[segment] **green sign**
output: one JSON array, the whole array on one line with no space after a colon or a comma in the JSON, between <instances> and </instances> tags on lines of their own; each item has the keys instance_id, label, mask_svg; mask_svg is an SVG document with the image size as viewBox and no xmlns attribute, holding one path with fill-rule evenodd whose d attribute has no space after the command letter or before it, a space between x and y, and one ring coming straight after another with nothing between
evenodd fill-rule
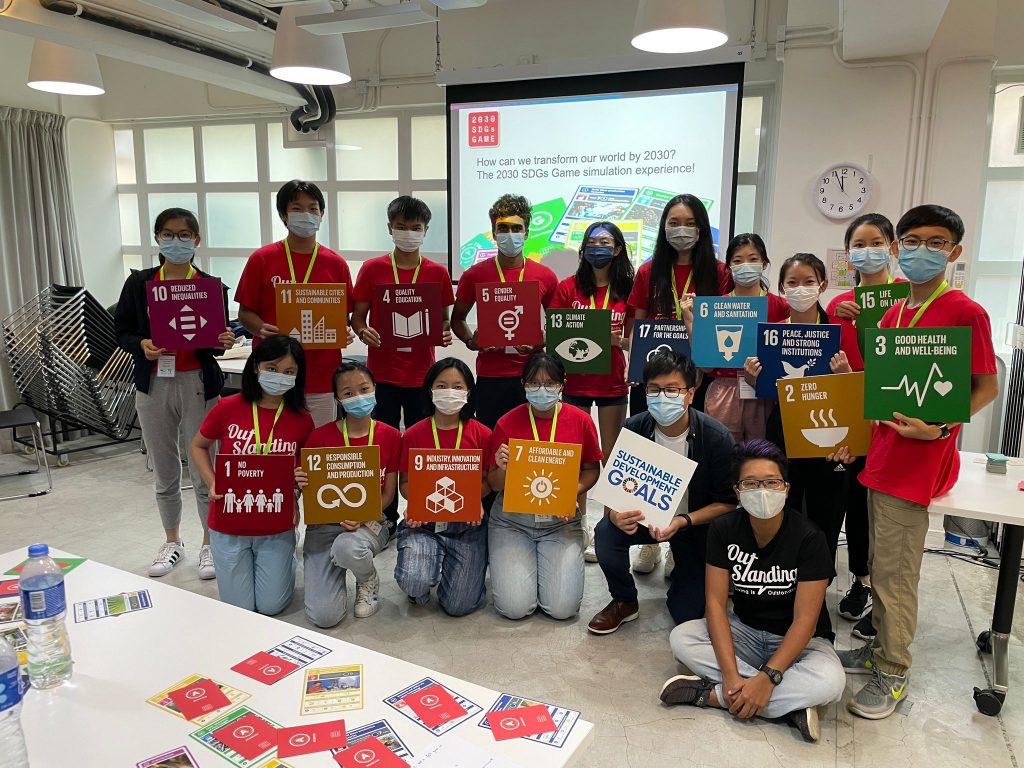
<instances>
[{"instance_id":1,"label":"green sign","mask_svg":"<svg viewBox=\"0 0 1024 768\"><path fill-rule=\"evenodd\" d=\"M895 412L927 421L962 423L970 421L971 359L971 329L967 327L954 328L870 329L866 331L865 362L865 419L892 419Z\"/></svg>"},{"instance_id":2,"label":"green sign","mask_svg":"<svg viewBox=\"0 0 1024 768\"><path fill-rule=\"evenodd\" d=\"M877 328L886 311L900 300L909 296L910 282L900 282L873 286L859 286L854 289L856 303L860 306L861 310L856 319L856 325L858 333L858 342L861 349L865 350L865 334L867 330Z\"/></svg>"},{"instance_id":3,"label":"green sign","mask_svg":"<svg viewBox=\"0 0 1024 768\"><path fill-rule=\"evenodd\" d=\"M567 373L608 374L611 370L611 327L612 313L610 309L547 309L546 345L548 353L562 360Z\"/></svg>"}]
</instances>

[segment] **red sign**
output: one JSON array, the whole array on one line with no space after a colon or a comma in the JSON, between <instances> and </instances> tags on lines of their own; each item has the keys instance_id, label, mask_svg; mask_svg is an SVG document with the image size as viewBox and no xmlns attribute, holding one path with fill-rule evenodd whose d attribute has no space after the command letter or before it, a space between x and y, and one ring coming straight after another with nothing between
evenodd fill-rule
<instances>
[{"instance_id":1,"label":"red sign","mask_svg":"<svg viewBox=\"0 0 1024 768\"><path fill-rule=\"evenodd\" d=\"M232 667L232 670L258 681L269 685L274 683L298 669L298 665L268 653L261 651L248 658Z\"/></svg>"},{"instance_id":2,"label":"red sign","mask_svg":"<svg viewBox=\"0 0 1024 768\"><path fill-rule=\"evenodd\" d=\"M278 757L287 757L336 749L344 749L347 745L347 738L344 720L338 720L329 722L312 724L278 729L278 746L277 753Z\"/></svg>"},{"instance_id":3,"label":"red sign","mask_svg":"<svg viewBox=\"0 0 1024 768\"><path fill-rule=\"evenodd\" d=\"M481 492L482 488L482 450L411 449L409 453L408 480L408 503L405 516L409 521L429 523L442 523L459 522L476 523L482 520Z\"/></svg>"},{"instance_id":4,"label":"red sign","mask_svg":"<svg viewBox=\"0 0 1024 768\"><path fill-rule=\"evenodd\" d=\"M191 721L228 706L232 703L216 683L208 679L201 679L185 687L169 692L168 696L178 709L186 720Z\"/></svg>"},{"instance_id":5,"label":"red sign","mask_svg":"<svg viewBox=\"0 0 1024 768\"><path fill-rule=\"evenodd\" d=\"M223 348L218 338L227 326L222 282L217 278L198 278L187 280L174 280L150 281L146 283L146 291L152 340L155 346L175 351L202 348Z\"/></svg>"},{"instance_id":6,"label":"red sign","mask_svg":"<svg viewBox=\"0 0 1024 768\"><path fill-rule=\"evenodd\" d=\"M236 531L247 535L264 530L278 530L294 523L294 457L288 454L216 454L216 492L223 497L214 504L215 530L230 534Z\"/></svg>"},{"instance_id":7,"label":"red sign","mask_svg":"<svg viewBox=\"0 0 1024 768\"><path fill-rule=\"evenodd\" d=\"M492 711L487 713L486 718L490 726L494 739L498 741L553 732L558 729L545 705L535 705L516 709Z\"/></svg>"},{"instance_id":8,"label":"red sign","mask_svg":"<svg viewBox=\"0 0 1024 768\"><path fill-rule=\"evenodd\" d=\"M443 344L444 309L441 297L441 286L436 283L421 284L388 284L375 286L372 307L372 327L379 333L382 349L409 349L417 347L433 347Z\"/></svg>"},{"instance_id":9,"label":"red sign","mask_svg":"<svg viewBox=\"0 0 1024 768\"><path fill-rule=\"evenodd\" d=\"M215 739L236 752L247 760L252 760L262 755L277 744L276 728L252 712L213 733Z\"/></svg>"},{"instance_id":10,"label":"red sign","mask_svg":"<svg viewBox=\"0 0 1024 768\"><path fill-rule=\"evenodd\" d=\"M541 309L539 285L535 280L526 282L482 283L476 285L477 325L477 342L480 347L505 347L542 344L543 338L541 323Z\"/></svg>"},{"instance_id":11,"label":"red sign","mask_svg":"<svg viewBox=\"0 0 1024 768\"><path fill-rule=\"evenodd\" d=\"M499 145L499 111L487 111L485 112L470 112L468 118L468 147L495 147Z\"/></svg>"},{"instance_id":12,"label":"red sign","mask_svg":"<svg viewBox=\"0 0 1024 768\"><path fill-rule=\"evenodd\" d=\"M468 712L457 700L441 686L436 684L404 697L404 701L428 728L433 729L464 716Z\"/></svg>"},{"instance_id":13,"label":"red sign","mask_svg":"<svg viewBox=\"0 0 1024 768\"><path fill-rule=\"evenodd\" d=\"M408 764L396 755L383 743L375 737L370 737L347 749L334 755L335 761L343 768L407 768Z\"/></svg>"}]
</instances>

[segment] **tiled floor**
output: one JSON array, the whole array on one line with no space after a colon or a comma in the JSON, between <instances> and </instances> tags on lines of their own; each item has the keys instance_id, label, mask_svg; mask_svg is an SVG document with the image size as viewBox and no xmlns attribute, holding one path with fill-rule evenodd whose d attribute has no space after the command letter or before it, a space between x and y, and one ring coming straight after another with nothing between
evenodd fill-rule
<instances>
[{"instance_id":1,"label":"tiled floor","mask_svg":"<svg viewBox=\"0 0 1024 768\"><path fill-rule=\"evenodd\" d=\"M822 710L822 741L816 745L804 744L789 727L769 722L737 723L724 712L662 707L656 696L662 682L677 670L666 641L672 624L663 604L665 585L660 570L640 578L641 619L608 637L588 635L584 625L609 599L598 566L589 564L583 610L579 618L561 624L539 615L517 623L499 618L489 606L461 619L447 618L434 606L410 606L393 582L394 545L377 559L383 578L381 611L366 621L347 618L331 635L497 689L516 692L576 708L597 725L595 742L579 764L587 767L734 766L956 766L1017 767L1024 753L1024 599L1018 603L1011 649L1011 694L1000 718L989 718L977 712L971 696L972 686L984 684L991 670L975 651L973 638L990 620L996 572L938 555L925 556L921 612L910 698L893 717L878 723L852 718L840 704ZM78 455L69 467L55 470L56 491L43 497L0 504L0 552L40 541L142 575L163 538L144 459L138 452L108 450L106 456ZM186 513L182 527L189 557L166 580L176 586L216 598L216 583L200 582L195 574L200 526L194 512ZM295 600L281 619L303 627L301 570ZM832 609L849 584L843 572L827 596ZM836 617L840 647L849 647L848 623ZM2 456L3 468L24 459ZM851 677L847 697L862 681ZM940 537L933 533L928 544L939 545ZM22 480L5 481L3 491Z\"/></svg>"}]
</instances>

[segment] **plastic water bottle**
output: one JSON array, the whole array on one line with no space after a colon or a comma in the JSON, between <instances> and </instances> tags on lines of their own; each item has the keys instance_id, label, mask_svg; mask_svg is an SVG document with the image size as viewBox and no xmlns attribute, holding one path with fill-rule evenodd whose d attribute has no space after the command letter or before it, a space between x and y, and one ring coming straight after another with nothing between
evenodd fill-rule
<instances>
[{"instance_id":1,"label":"plastic water bottle","mask_svg":"<svg viewBox=\"0 0 1024 768\"><path fill-rule=\"evenodd\" d=\"M32 687L43 689L58 686L71 677L73 665L70 644L65 626L66 604L63 572L50 556L47 544L33 544L28 549L29 559L20 576L22 607L26 625L28 668L29 680Z\"/></svg>"},{"instance_id":2,"label":"plastic water bottle","mask_svg":"<svg viewBox=\"0 0 1024 768\"><path fill-rule=\"evenodd\" d=\"M20 718L21 705L20 674L18 655L5 638L0 637L0 768L23 768L29 764Z\"/></svg>"}]
</instances>

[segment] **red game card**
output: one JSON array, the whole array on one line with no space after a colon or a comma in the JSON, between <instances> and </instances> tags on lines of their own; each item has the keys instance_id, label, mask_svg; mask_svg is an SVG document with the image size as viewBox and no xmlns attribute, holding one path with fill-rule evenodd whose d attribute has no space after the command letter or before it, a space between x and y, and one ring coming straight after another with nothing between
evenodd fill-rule
<instances>
[{"instance_id":1,"label":"red game card","mask_svg":"<svg viewBox=\"0 0 1024 768\"><path fill-rule=\"evenodd\" d=\"M498 741L552 732L556 731L557 727L544 704L509 710L488 712L486 718L490 726L493 737Z\"/></svg>"},{"instance_id":2,"label":"red game card","mask_svg":"<svg viewBox=\"0 0 1024 768\"><path fill-rule=\"evenodd\" d=\"M344 720L335 721L278 729L278 757L286 757L336 749L343 749L348 745Z\"/></svg>"},{"instance_id":3,"label":"red game card","mask_svg":"<svg viewBox=\"0 0 1024 768\"><path fill-rule=\"evenodd\" d=\"M277 729L254 714L251 712L233 723L213 732L213 737L248 760L252 760L263 754L268 750L277 746Z\"/></svg>"},{"instance_id":4,"label":"red game card","mask_svg":"<svg viewBox=\"0 0 1024 768\"><path fill-rule=\"evenodd\" d=\"M343 768L407 768L408 764L392 752L388 747L375 737L371 737L333 756L335 760Z\"/></svg>"},{"instance_id":5,"label":"red game card","mask_svg":"<svg viewBox=\"0 0 1024 768\"><path fill-rule=\"evenodd\" d=\"M477 342L480 347L504 347L520 345L534 345L542 343L540 288L536 281L530 280L525 282L481 283L476 285L477 319Z\"/></svg>"},{"instance_id":6,"label":"red game card","mask_svg":"<svg viewBox=\"0 0 1024 768\"><path fill-rule=\"evenodd\" d=\"M232 703L221 690L216 683L208 679L201 679L185 687L172 691L168 695L185 719L191 721L228 706Z\"/></svg>"},{"instance_id":7,"label":"red game card","mask_svg":"<svg viewBox=\"0 0 1024 768\"><path fill-rule=\"evenodd\" d=\"M12 580L0 581L0 597L19 596L19 579L10 579Z\"/></svg>"},{"instance_id":8,"label":"red game card","mask_svg":"<svg viewBox=\"0 0 1024 768\"><path fill-rule=\"evenodd\" d=\"M433 729L465 715L466 711L442 686L435 684L404 698L405 702L427 727Z\"/></svg>"},{"instance_id":9,"label":"red game card","mask_svg":"<svg viewBox=\"0 0 1024 768\"><path fill-rule=\"evenodd\" d=\"M268 685L273 684L297 669L298 665L266 652L261 651L230 668L241 674Z\"/></svg>"}]
</instances>

